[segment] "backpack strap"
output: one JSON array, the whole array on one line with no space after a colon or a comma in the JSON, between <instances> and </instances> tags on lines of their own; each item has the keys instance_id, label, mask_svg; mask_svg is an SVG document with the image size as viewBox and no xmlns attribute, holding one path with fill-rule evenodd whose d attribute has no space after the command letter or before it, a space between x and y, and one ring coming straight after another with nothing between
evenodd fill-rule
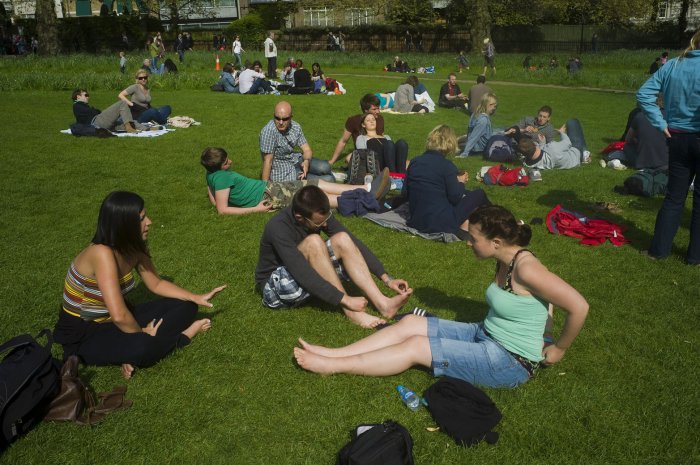
<instances>
[{"instance_id":1,"label":"backpack strap","mask_svg":"<svg viewBox=\"0 0 700 465\"><path fill-rule=\"evenodd\" d=\"M47 342L43 347L47 349L50 349L53 343L53 337L52 332L48 329L44 329L36 335L36 339L29 334L23 334L15 337L1 345L0 346L0 356L7 352L33 343L42 336L46 336Z\"/></svg>"}]
</instances>

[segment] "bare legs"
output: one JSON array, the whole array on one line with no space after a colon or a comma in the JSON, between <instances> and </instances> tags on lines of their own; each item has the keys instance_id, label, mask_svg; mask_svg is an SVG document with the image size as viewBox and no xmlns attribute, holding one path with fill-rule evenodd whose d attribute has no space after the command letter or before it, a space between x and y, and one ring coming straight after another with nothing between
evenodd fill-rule
<instances>
[{"instance_id":1,"label":"bare legs","mask_svg":"<svg viewBox=\"0 0 700 465\"><path fill-rule=\"evenodd\" d=\"M415 365L430 367L432 359L427 332L427 319L409 314L396 324L345 347L335 349L312 345L299 338L300 347L294 348L294 355L298 365L309 371L321 374L346 373L374 376L386 376L400 373Z\"/></svg>"},{"instance_id":2,"label":"bare legs","mask_svg":"<svg viewBox=\"0 0 700 465\"><path fill-rule=\"evenodd\" d=\"M362 291L382 315L387 318L393 317L410 296L411 292L400 294L390 298L382 294L371 275L366 263L359 250L350 237L344 233L337 233L330 239L336 257L343 262L344 267L350 278ZM321 237L315 234L308 236L297 246L309 263L323 278L340 291L345 294L341 303L347 317L360 326L371 328L386 321L365 313L367 302L366 297L352 297L347 294L331 262L327 247Z\"/></svg>"},{"instance_id":3,"label":"bare legs","mask_svg":"<svg viewBox=\"0 0 700 465\"><path fill-rule=\"evenodd\" d=\"M344 192L359 189L361 189L365 186L355 185L340 184L328 182L320 179L318 185L328 197L331 208L337 208L338 204L337 200L340 195Z\"/></svg>"}]
</instances>

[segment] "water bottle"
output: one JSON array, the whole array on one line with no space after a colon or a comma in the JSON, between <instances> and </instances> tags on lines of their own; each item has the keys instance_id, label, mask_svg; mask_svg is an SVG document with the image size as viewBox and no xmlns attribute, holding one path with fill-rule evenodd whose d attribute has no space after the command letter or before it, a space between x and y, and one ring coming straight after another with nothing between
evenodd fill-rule
<instances>
[{"instance_id":1,"label":"water bottle","mask_svg":"<svg viewBox=\"0 0 700 465\"><path fill-rule=\"evenodd\" d=\"M415 411L419 409L420 405L420 399L414 392L402 385L398 385L397 390L400 395L403 402L407 405L410 410Z\"/></svg>"},{"instance_id":2,"label":"water bottle","mask_svg":"<svg viewBox=\"0 0 700 465\"><path fill-rule=\"evenodd\" d=\"M366 174L364 178L364 184L367 185L371 185L371 184L373 180L373 176L370 174Z\"/></svg>"}]
</instances>

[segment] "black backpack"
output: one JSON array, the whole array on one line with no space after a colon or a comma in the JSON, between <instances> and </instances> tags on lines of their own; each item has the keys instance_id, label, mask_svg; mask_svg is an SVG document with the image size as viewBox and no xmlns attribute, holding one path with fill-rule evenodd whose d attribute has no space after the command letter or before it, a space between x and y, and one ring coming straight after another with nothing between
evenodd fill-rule
<instances>
[{"instance_id":1,"label":"black backpack","mask_svg":"<svg viewBox=\"0 0 700 465\"><path fill-rule=\"evenodd\" d=\"M357 149L352 152L349 169L347 183L354 185L363 185L365 176L369 174L376 178L381 173L378 157L375 151L365 149Z\"/></svg>"},{"instance_id":2,"label":"black backpack","mask_svg":"<svg viewBox=\"0 0 700 465\"><path fill-rule=\"evenodd\" d=\"M354 438L339 451L336 465L414 465L412 449L413 442L409 432L401 425L391 420L388 420L381 424L370 424L358 425L354 433Z\"/></svg>"},{"instance_id":3,"label":"black backpack","mask_svg":"<svg viewBox=\"0 0 700 465\"><path fill-rule=\"evenodd\" d=\"M0 356L7 353L0 363L0 452L21 435L27 432L41 421L52 399L58 394L61 384L58 362L51 356L52 333L46 328L37 337L46 336L47 344L42 346L29 334L20 335L8 341L0 346Z\"/></svg>"},{"instance_id":4,"label":"black backpack","mask_svg":"<svg viewBox=\"0 0 700 465\"><path fill-rule=\"evenodd\" d=\"M665 195L667 189L668 179L668 171L664 169L642 169L625 179L624 184L625 193L639 196L652 197L658 195Z\"/></svg>"}]
</instances>

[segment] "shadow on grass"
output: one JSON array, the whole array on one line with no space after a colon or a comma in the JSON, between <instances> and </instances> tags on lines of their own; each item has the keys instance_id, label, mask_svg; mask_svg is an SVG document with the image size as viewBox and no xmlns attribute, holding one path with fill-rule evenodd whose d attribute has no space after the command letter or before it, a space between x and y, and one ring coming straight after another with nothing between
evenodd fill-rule
<instances>
[{"instance_id":1,"label":"shadow on grass","mask_svg":"<svg viewBox=\"0 0 700 465\"><path fill-rule=\"evenodd\" d=\"M135 307L140 304L160 299L163 297L154 294L147 288L143 282L140 282L128 295L128 301L132 310ZM206 307L200 307L195 318L205 317L210 319L213 321L217 315L223 312L223 309L214 310ZM169 282L174 282L173 278L166 276L162 276L160 278Z\"/></svg>"},{"instance_id":2,"label":"shadow on grass","mask_svg":"<svg viewBox=\"0 0 700 465\"><path fill-rule=\"evenodd\" d=\"M420 301L425 302L425 309L430 312L433 309L445 309L454 312L456 315L455 321L468 322L478 322L484 319L488 311L488 305L482 301L476 301L457 295L449 295L440 290L430 287L422 287L420 288L414 288L414 294Z\"/></svg>"}]
</instances>

